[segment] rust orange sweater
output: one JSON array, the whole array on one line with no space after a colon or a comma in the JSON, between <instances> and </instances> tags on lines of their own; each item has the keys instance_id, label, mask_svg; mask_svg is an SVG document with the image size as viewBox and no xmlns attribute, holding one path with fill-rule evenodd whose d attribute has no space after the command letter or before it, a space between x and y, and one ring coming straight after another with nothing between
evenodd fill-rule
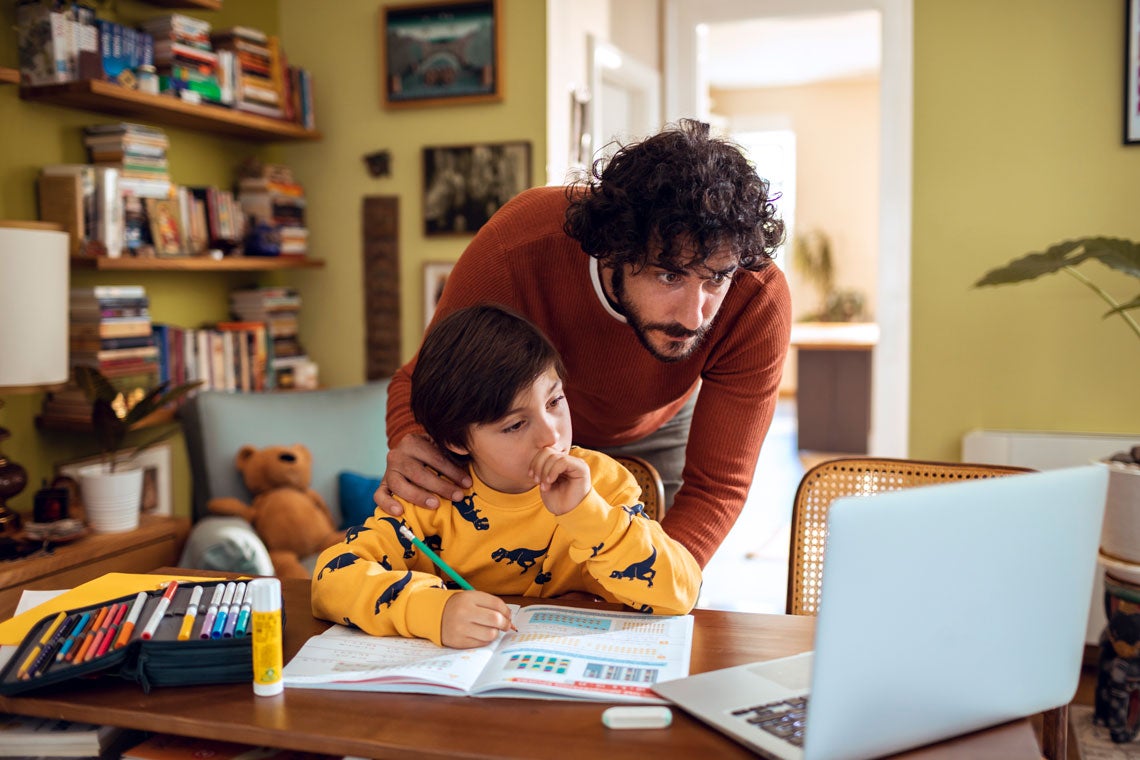
<instances>
[{"instance_id":1,"label":"rust orange sweater","mask_svg":"<svg viewBox=\"0 0 1140 760\"><path fill-rule=\"evenodd\" d=\"M500 303L517 311L539 326L558 349L567 368L566 393L572 417L575 443L594 449L631 442L651 433L672 417L699 384L701 389L693 415L682 486L662 523L667 533L688 548L703 568L741 513L760 449L772 419L781 372L790 336L790 296L784 275L774 264L759 272L738 271L707 338L687 360L663 364L646 352L625 322L606 307L593 282L596 264L562 228L567 201L563 187L542 187L524 191L500 210L475 236L450 275L434 319L463 307L484 302ZM413 359L394 375L389 391L387 429L391 445L418 430L409 406Z\"/></svg>"}]
</instances>

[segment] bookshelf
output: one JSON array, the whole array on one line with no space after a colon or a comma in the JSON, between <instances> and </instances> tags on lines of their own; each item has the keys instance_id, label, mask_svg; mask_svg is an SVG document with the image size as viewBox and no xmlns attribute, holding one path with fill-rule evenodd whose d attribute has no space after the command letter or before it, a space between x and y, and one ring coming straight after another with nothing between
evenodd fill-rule
<instances>
[{"instance_id":1,"label":"bookshelf","mask_svg":"<svg viewBox=\"0 0 1140 760\"><path fill-rule=\"evenodd\" d=\"M91 433L93 429L90 421L60 419L39 415L35 419L35 423L38 429L68 432L82 432ZM176 421L176 412L171 409L160 409L131 426L130 430L134 431L171 423Z\"/></svg>"},{"instance_id":2,"label":"bookshelf","mask_svg":"<svg viewBox=\"0 0 1140 760\"><path fill-rule=\"evenodd\" d=\"M20 80L20 73L17 69L5 67L0 67L0 84L18 84Z\"/></svg>"},{"instance_id":3,"label":"bookshelf","mask_svg":"<svg viewBox=\"0 0 1140 760\"><path fill-rule=\"evenodd\" d=\"M222 0L144 0L147 4L162 7L180 9L192 9L210 11L217 11L221 10L223 5Z\"/></svg>"},{"instance_id":4,"label":"bookshelf","mask_svg":"<svg viewBox=\"0 0 1140 760\"><path fill-rule=\"evenodd\" d=\"M140 119L154 123L259 141L300 141L321 139L320 131L306 129L297 124L232 110L209 104L192 104L167 95L155 95L125 88L115 83L97 80L84 80L57 84L23 87L19 88L21 99L134 119Z\"/></svg>"},{"instance_id":5,"label":"bookshelf","mask_svg":"<svg viewBox=\"0 0 1140 760\"><path fill-rule=\"evenodd\" d=\"M101 271L166 271L237 272L324 268L324 261L306 257L263 257L239 256L214 259L203 256L162 257L146 258L131 258L81 257L71 257L72 268Z\"/></svg>"}]
</instances>

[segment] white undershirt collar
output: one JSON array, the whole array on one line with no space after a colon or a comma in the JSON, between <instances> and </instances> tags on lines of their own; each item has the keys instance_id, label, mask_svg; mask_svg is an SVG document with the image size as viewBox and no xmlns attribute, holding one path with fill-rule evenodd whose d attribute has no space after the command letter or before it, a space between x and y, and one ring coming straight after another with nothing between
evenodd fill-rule
<instances>
[{"instance_id":1,"label":"white undershirt collar","mask_svg":"<svg viewBox=\"0 0 1140 760\"><path fill-rule=\"evenodd\" d=\"M600 259L592 259L592 265L590 268L590 274L593 285L600 304L607 313L617 320L623 323L627 323L625 316L616 311L612 306L606 295L601 279L601 271L602 267Z\"/></svg>"}]
</instances>

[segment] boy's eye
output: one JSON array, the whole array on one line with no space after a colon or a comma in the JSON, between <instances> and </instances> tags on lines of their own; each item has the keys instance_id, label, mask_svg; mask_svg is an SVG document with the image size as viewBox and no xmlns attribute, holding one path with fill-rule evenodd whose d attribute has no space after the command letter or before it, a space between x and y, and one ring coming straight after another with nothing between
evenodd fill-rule
<instances>
[{"instance_id":1,"label":"boy's eye","mask_svg":"<svg viewBox=\"0 0 1140 760\"><path fill-rule=\"evenodd\" d=\"M524 423L522 420L520 420L504 428L503 432L507 433L514 432L521 429Z\"/></svg>"},{"instance_id":2,"label":"boy's eye","mask_svg":"<svg viewBox=\"0 0 1140 760\"><path fill-rule=\"evenodd\" d=\"M563 400L565 399L565 395L559 395L552 398L548 403L548 408L554 408L560 405Z\"/></svg>"}]
</instances>

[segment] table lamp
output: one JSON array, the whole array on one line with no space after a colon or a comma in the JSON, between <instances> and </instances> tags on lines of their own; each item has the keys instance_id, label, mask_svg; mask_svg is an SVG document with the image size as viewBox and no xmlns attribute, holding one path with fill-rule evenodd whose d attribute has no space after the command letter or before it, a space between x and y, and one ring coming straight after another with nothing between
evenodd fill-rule
<instances>
[{"instance_id":1,"label":"table lamp","mask_svg":"<svg viewBox=\"0 0 1140 760\"><path fill-rule=\"evenodd\" d=\"M0 395L39 392L63 385L68 379L69 236L57 224L0 220ZM7 501L23 491L28 478L24 468L0 452L0 536L12 536L21 529L20 515L7 506ZM10 437L10 432L0 426L0 443Z\"/></svg>"}]
</instances>

